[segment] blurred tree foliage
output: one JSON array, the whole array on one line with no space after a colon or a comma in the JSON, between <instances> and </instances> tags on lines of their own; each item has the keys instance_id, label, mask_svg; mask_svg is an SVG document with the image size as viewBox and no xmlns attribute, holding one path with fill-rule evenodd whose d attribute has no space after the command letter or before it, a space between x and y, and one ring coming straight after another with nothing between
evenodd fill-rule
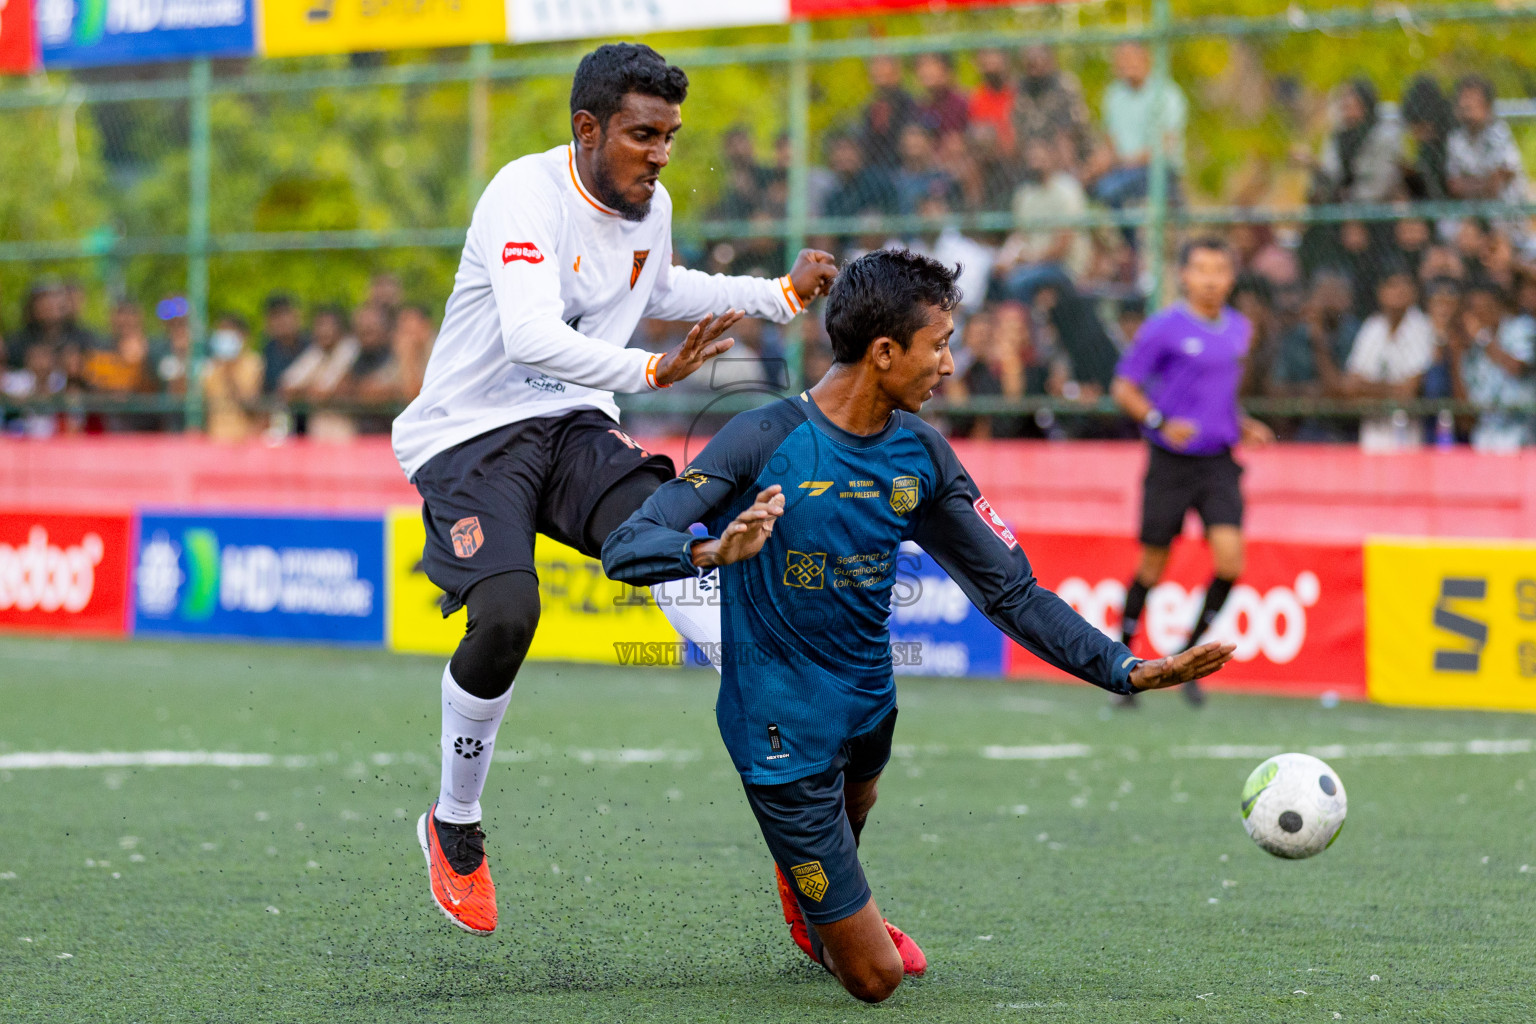
<instances>
[{"instance_id":1,"label":"blurred tree foliage","mask_svg":"<svg viewBox=\"0 0 1536 1024\"><path fill-rule=\"evenodd\" d=\"M334 88L307 92L217 93L212 102L211 229L216 234L463 227L471 204L470 85L459 82L441 85ZM1447 85L1470 70L1488 74L1504 96L1531 96L1536 86L1529 22L1424 27L1406 18L1392 28L1343 34L1310 31L1281 36L1181 40L1173 48L1173 75L1190 99L1190 188L1194 202L1297 202L1301 186L1284 159L1297 141L1316 145L1328 128L1326 97L1332 88L1355 76L1367 76L1390 101L1416 72L1432 73ZM187 231L187 103L138 101L0 112L0 241L178 235ZM265 294L283 289L310 303L356 304L374 270L397 271L410 297L441 310L459 257L456 247L217 254L211 262L212 313L233 310L255 320ZM787 128L789 69L783 65L701 61L688 68L693 83L672 165L664 175L680 220L703 218L721 192L721 137L732 126L748 128L765 162ZM1080 4L1043 4L817 23L817 38L890 38L960 31L997 35L1002 46L1021 48L1031 32L1147 23L1147 4L1105 0ZM514 157L568 141L568 75L548 75L491 82L485 178ZM96 286L91 315L100 323L106 291L124 291L146 304L185 287L185 260L178 255L0 265L0 329L15 328L24 283L44 271L77 275ZM812 65L811 159L819 162L826 133L856 120L869 91L862 60L842 59ZM248 70L260 74L465 60L463 49L249 63ZM668 34L649 40L664 54L785 41L785 27ZM1175 17L1285 16L1294 6L1284 0L1175 0ZM1111 77L1105 48L1065 46L1059 59L1082 83L1092 109ZM495 56L580 56L590 42L495 48ZM1516 127L1532 166L1536 168L1536 134L1528 121ZM960 60L960 81L974 84L974 68ZM1365 8L1365 0L1326 6ZM30 87L12 79L0 91Z\"/></svg>"}]
</instances>

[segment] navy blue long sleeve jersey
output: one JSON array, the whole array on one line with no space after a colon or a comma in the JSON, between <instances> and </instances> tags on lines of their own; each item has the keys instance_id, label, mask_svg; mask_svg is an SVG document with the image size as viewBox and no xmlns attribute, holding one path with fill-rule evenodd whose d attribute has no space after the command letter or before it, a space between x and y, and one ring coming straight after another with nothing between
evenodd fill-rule
<instances>
[{"instance_id":1,"label":"navy blue long sleeve jersey","mask_svg":"<svg viewBox=\"0 0 1536 1024\"><path fill-rule=\"evenodd\" d=\"M844 741L874 726L896 701L888 625L897 551L902 540L916 540L1002 631L1048 663L1114 692L1126 692L1136 659L1125 646L1106 637L1038 582L1015 538L980 494L944 438L917 416L897 411L880 433L853 435L830 421L806 392L733 417L680 476L664 484L603 544L602 562L609 577L641 586L693 575L690 526L698 521L716 536L767 487L778 483L786 497L786 509L758 556L721 568L722 656L717 722L737 770L752 784L783 784L824 769Z\"/></svg>"}]
</instances>

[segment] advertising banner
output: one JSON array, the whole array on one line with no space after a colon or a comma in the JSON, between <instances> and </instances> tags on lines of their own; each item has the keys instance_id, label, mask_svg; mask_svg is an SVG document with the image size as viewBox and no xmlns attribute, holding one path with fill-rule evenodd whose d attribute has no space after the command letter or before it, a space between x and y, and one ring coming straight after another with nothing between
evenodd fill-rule
<instances>
[{"instance_id":1,"label":"advertising banner","mask_svg":"<svg viewBox=\"0 0 1536 1024\"><path fill-rule=\"evenodd\" d=\"M134 586L135 635L191 635L381 645L384 637L384 525L380 517L320 518L146 514L140 517Z\"/></svg>"},{"instance_id":2,"label":"advertising banner","mask_svg":"<svg viewBox=\"0 0 1536 1024\"><path fill-rule=\"evenodd\" d=\"M598 562L542 535L536 540L535 557L542 613L528 660L555 660L613 664L683 664L682 643L646 591L608 580ZM395 651L450 655L465 632L466 614L462 609L444 620L440 610L441 591L422 573L421 562L425 533L419 508L392 509L388 517L389 647Z\"/></svg>"},{"instance_id":3,"label":"advertising banner","mask_svg":"<svg viewBox=\"0 0 1536 1024\"><path fill-rule=\"evenodd\" d=\"M789 0L732 0L728 4L712 0L615 0L605 3L572 3L565 0L507 0L508 38L514 42L627 35L688 29L784 23L789 20Z\"/></svg>"},{"instance_id":4,"label":"advertising banner","mask_svg":"<svg viewBox=\"0 0 1536 1024\"><path fill-rule=\"evenodd\" d=\"M907 541L898 555L891 601L890 627L893 667L897 675L999 676L1004 674L1004 636L970 601L961 589L919 546Z\"/></svg>"},{"instance_id":5,"label":"advertising banner","mask_svg":"<svg viewBox=\"0 0 1536 1024\"><path fill-rule=\"evenodd\" d=\"M35 69L38 63L37 46L33 23L32 0L0 0L0 74L25 74Z\"/></svg>"},{"instance_id":6,"label":"advertising banner","mask_svg":"<svg viewBox=\"0 0 1536 1024\"><path fill-rule=\"evenodd\" d=\"M126 64L190 58L251 55L254 51L254 24L252 0L35 0L35 24L46 68Z\"/></svg>"},{"instance_id":7,"label":"advertising banner","mask_svg":"<svg viewBox=\"0 0 1536 1024\"><path fill-rule=\"evenodd\" d=\"M260 3L260 53L272 57L463 45L507 39L506 0L266 0Z\"/></svg>"},{"instance_id":8,"label":"advertising banner","mask_svg":"<svg viewBox=\"0 0 1536 1024\"><path fill-rule=\"evenodd\" d=\"M1372 539L1364 547L1367 590L1367 660L1370 698L1383 703L1426 706L1536 710L1536 544L1504 540L1488 542Z\"/></svg>"},{"instance_id":9,"label":"advertising banner","mask_svg":"<svg viewBox=\"0 0 1536 1024\"><path fill-rule=\"evenodd\" d=\"M1212 680L1212 687L1304 695L1332 691L1346 698L1365 697L1365 622L1362 553L1359 545L1248 542L1247 568L1210 632L1210 639L1236 644L1235 659ZM1118 640L1127 581L1137 561L1138 545L1128 537L1022 533L1017 536L1041 583L1058 594L1097 627ZM1149 593L1134 651L1142 657L1159 657L1181 650L1199 613L1211 572L1210 556L1200 541L1178 540L1163 581ZM1058 677L1062 675L1010 641L1008 670L1011 675Z\"/></svg>"},{"instance_id":10,"label":"advertising banner","mask_svg":"<svg viewBox=\"0 0 1536 1024\"><path fill-rule=\"evenodd\" d=\"M66 633L123 634L126 630L132 523L130 516L15 511L0 513L0 629Z\"/></svg>"}]
</instances>

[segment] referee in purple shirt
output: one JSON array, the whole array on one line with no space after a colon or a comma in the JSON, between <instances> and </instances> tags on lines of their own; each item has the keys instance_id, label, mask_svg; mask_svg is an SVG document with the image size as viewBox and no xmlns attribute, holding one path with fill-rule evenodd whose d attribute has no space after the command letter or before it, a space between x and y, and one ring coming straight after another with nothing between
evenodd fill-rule
<instances>
[{"instance_id":1,"label":"referee in purple shirt","mask_svg":"<svg viewBox=\"0 0 1536 1024\"><path fill-rule=\"evenodd\" d=\"M1275 440L1268 426L1243 414L1237 399L1252 334L1251 323L1226 303L1235 282L1234 258L1224 242L1212 236L1186 242L1180 253L1179 268L1184 300L1146 320L1119 364L1110 391L1117 404L1140 423L1150 451L1144 483L1139 564L1127 592L1123 614L1123 641L1128 647L1136 635L1148 592L1164 574L1172 541L1181 532L1186 512L1193 507L1201 516L1214 564L1214 575L1185 649L1195 646L1217 616L1244 567L1242 469L1232 457L1232 447L1240 442L1260 446ZM1185 699L1197 706L1204 698L1197 682L1184 683ZM1130 705L1135 699L1127 695L1116 702Z\"/></svg>"}]
</instances>

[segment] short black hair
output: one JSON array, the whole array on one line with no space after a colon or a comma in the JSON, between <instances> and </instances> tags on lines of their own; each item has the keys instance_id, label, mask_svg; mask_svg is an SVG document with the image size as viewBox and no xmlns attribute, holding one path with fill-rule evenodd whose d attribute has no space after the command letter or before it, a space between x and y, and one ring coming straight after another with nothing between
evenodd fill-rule
<instances>
[{"instance_id":1,"label":"short black hair","mask_svg":"<svg viewBox=\"0 0 1536 1024\"><path fill-rule=\"evenodd\" d=\"M268 295L263 304L263 311L268 314L295 308L297 304L290 294L283 292L275 292Z\"/></svg>"},{"instance_id":2,"label":"short black hair","mask_svg":"<svg viewBox=\"0 0 1536 1024\"><path fill-rule=\"evenodd\" d=\"M1265 307L1273 309L1276 303L1275 288L1270 279L1254 272L1244 272L1237 276L1229 301L1233 305L1241 295L1251 295Z\"/></svg>"},{"instance_id":3,"label":"short black hair","mask_svg":"<svg viewBox=\"0 0 1536 1024\"><path fill-rule=\"evenodd\" d=\"M1180 269L1187 266L1196 251L1214 251L1219 252L1226 256L1229 261L1233 260L1232 251L1227 242L1218 236L1206 234L1194 237L1186 241L1179 250L1178 265Z\"/></svg>"},{"instance_id":4,"label":"short black hair","mask_svg":"<svg viewBox=\"0 0 1536 1024\"><path fill-rule=\"evenodd\" d=\"M945 312L955 309L963 296L957 284L960 267L952 269L932 258L907 250L878 249L864 255L845 266L834 281L826 302L825 325L836 363L859 363L875 338L888 337L907 350L915 333L928 324L927 306L936 306Z\"/></svg>"},{"instance_id":5,"label":"short black hair","mask_svg":"<svg viewBox=\"0 0 1536 1024\"><path fill-rule=\"evenodd\" d=\"M583 57L574 75L570 97L570 111L572 115L582 110L591 113L606 132L608 121L621 109L625 95L632 92L658 97L670 103L681 104L686 98L689 82L686 73L680 68L668 64L658 52L645 44L617 43L603 45Z\"/></svg>"}]
</instances>

